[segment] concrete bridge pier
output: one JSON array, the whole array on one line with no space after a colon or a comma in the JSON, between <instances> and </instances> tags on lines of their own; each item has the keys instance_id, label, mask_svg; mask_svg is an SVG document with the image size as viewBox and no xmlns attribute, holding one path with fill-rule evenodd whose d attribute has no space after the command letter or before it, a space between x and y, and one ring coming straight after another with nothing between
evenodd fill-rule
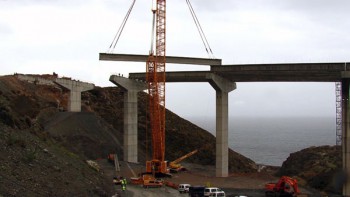
<instances>
[{"instance_id":1,"label":"concrete bridge pier","mask_svg":"<svg viewBox=\"0 0 350 197\"><path fill-rule=\"evenodd\" d=\"M122 77L121 76L111 75L109 80L116 85L120 87L124 90L124 146L123 144L124 150L124 158L123 156L124 161L136 163L138 162L138 136L137 138L138 132L138 112L137 93L146 89L147 89L146 83Z\"/></svg>"},{"instance_id":2,"label":"concrete bridge pier","mask_svg":"<svg viewBox=\"0 0 350 197\"><path fill-rule=\"evenodd\" d=\"M70 92L70 94L68 102L68 108L67 110L71 112L80 112L81 110L81 92L90 90L94 88L94 84L77 81L71 80L72 79L57 78L54 82L59 85L69 90Z\"/></svg>"},{"instance_id":3,"label":"concrete bridge pier","mask_svg":"<svg viewBox=\"0 0 350 197\"><path fill-rule=\"evenodd\" d=\"M346 176L344 185L343 186L343 196L346 197L350 197L350 182L349 178L350 172L350 139L349 135L350 127L350 114L349 93L349 79L343 79L342 82L342 117L343 123L342 128L343 126L342 137L342 159L344 174L345 172L344 176Z\"/></svg>"},{"instance_id":4,"label":"concrete bridge pier","mask_svg":"<svg viewBox=\"0 0 350 197\"><path fill-rule=\"evenodd\" d=\"M209 74L207 78L210 84L216 91L216 177L228 177L228 93L236 89L236 83L223 78L217 75L213 74Z\"/></svg>"}]
</instances>

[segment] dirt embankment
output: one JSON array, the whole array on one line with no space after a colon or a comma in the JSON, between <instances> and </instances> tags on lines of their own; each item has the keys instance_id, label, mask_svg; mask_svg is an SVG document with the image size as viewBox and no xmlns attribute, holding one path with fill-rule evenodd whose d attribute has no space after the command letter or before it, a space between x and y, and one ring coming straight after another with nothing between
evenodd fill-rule
<instances>
[{"instance_id":1,"label":"dirt embankment","mask_svg":"<svg viewBox=\"0 0 350 197\"><path fill-rule=\"evenodd\" d=\"M67 106L68 91L59 87L48 85L40 85L19 80L14 76L5 76L0 78L0 124L2 128L0 132L1 136L0 143L1 148L6 151L0 152L0 157L2 161L0 175L0 194L7 196L31 196L35 193L44 197L53 193L59 196L96 196L113 194L113 189L109 179L101 173L96 171L87 165L86 160L104 158L109 152L117 152L122 159L123 129L123 92L118 88L99 88L86 92L82 95L83 113L72 114L67 112L59 112ZM170 161L195 149L201 148L201 152L187 161L208 164L214 164L215 158L215 137L209 133L167 110L167 132L172 134L167 135L167 156ZM139 93L139 148L140 162L143 162L150 153L145 151L147 146L150 146L150 141L145 141L146 132L149 137L151 132L145 128L149 124L145 107L146 94ZM231 171L242 172L254 171L254 162L249 159L230 150L230 162L243 164L238 168L231 168ZM179 144L183 144L180 149Z\"/></svg>"}]
</instances>

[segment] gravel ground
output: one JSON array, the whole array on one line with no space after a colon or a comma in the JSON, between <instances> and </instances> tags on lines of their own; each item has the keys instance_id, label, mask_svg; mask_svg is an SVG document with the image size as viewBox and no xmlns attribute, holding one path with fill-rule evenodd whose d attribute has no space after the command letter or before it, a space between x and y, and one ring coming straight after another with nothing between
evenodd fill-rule
<instances>
[{"instance_id":1,"label":"gravel ground","mask_svg":"<svg viewBox=\"0 0 350 197\"><path fill-rule=\"evenodd\" d=\"M234 174L224 178L215 177L215 166L204 166L196 164L186 164L186 166L190 171L173 174L172 178L164 179L176 184L184 183L188 183L192 185L209 185L213 187L218 187L225 191L227 197L232 197L242 195L250 197L264 197L264 187L266 183L278 181L279 177L272 176L271 173L261 173L239 174ZM131 197L161 197L165 196L174 197L187 197L187 194L181 194L175 189L164 186L160 188L150 188L146 189L139 185L128 184L127 191L123 192L120 185L114 186L116 192L116 196ZM114 166L104 160L98 161L106 176L108 176L112 180L115 175L121 176L129 178L134 177L139 173L142 172L142 164L137 164L124 162L120 162L120 172L115 173ZM310 197L317 196L321 196L304 188L300 188L302 192Z\"/></svg>"}]
</instances>

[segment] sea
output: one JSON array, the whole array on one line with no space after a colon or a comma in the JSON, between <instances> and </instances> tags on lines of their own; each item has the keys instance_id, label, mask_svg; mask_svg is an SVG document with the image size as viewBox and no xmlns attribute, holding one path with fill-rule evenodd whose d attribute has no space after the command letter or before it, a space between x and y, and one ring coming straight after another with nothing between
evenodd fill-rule
<instances>
[{"instance_id":1,"label":"sea","mask_svg":"<svg viewBox=\"0 0 350 197\"><path fill-rule=\"evenodd\" d=\"M335 117L234 117L229 119L229 147L235 151L251 159L258 164L266 165L279 166L287 159L290 154L312 146L332 145L336 145L336 121ZM215 135L215 117L193 117L189 118L192 122Z\"/></svg>"}]
</instances>

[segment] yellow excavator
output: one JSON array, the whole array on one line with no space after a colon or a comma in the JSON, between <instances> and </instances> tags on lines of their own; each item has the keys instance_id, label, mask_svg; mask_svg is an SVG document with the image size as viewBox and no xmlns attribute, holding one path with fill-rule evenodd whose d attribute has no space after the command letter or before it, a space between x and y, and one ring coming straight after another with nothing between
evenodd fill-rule
<instances>
[{"instance_id":1,"label":"yellow excavator","mask_svg":"<svg viewBox=\"0 0 350 197\"><path fill-rule=\"evenodd\" d=\"M186 170L180 163L180 162L189 157L197 153L198 151L198 149L197 149L193 151L173 161L169 163L168 167L169 167L170 172L177 172Z\"/></svg>"}]
</instances>

